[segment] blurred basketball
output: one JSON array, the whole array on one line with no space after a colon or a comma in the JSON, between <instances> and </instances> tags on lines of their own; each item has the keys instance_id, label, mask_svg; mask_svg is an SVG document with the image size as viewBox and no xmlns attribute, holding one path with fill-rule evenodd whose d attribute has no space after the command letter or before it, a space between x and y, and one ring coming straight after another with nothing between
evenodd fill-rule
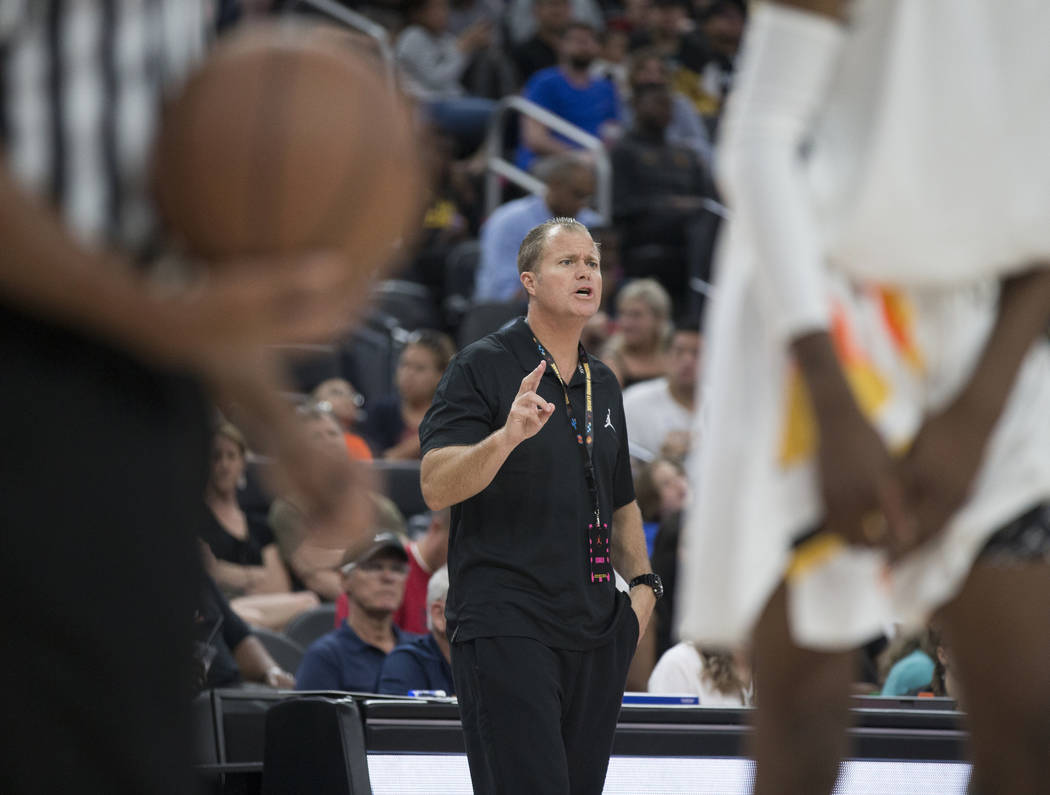
<instances>
[{"instance_id":1,"label":"blurred basketball","mask_svg":"<svg viewBox=\"0 0 1050 795\"><path fill-rule=\"evenodd\" d=\"M419 210L422 172L407 106L395 92L373 56L326 30L298 25L276 24L244 29L221 42L165 110L154 161L155 188L160 211L168 227L191 255L214 263L322 249L345 251L352 266L364 275L389 260L398 241L411 232Z\"/></svg>"}]
</instances>

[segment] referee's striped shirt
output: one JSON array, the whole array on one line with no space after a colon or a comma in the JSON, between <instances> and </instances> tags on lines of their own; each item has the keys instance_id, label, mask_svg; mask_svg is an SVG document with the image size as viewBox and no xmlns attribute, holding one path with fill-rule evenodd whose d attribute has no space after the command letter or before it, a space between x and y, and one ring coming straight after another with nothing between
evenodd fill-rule
<instances>
[{"instance_id":1,"label":"referee's striped shirt","mask_svg":"<svg viewBox=\"0 0 1050 795\"><path fill-rule=\"evenodd\" d=\"M154 234L154 219L147 193L148 159L163 94L179 82L203 51L206 0L0 0L0 129L6 166L19 183L54 205L80 240L89 245L115 245L134 255L141 253Z\"/></svg>"}]
</instances>

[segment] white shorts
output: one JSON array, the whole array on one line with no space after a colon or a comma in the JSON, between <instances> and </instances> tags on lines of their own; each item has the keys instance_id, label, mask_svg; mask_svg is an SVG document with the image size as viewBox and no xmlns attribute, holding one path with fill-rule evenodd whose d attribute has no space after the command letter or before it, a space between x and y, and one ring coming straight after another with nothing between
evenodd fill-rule
<instances>
[{"instance_id":1,"label":"white shorts","mask_svg":"<svg viewBox=\"0 0 1050 795\"><path fill-rule=\"evenodd\" d=\"M793 542L823 520L814 461L816 434L798 372L765 324L751 269L737 258L723 272L707 326L698 448L689 467L695 494L684 525L678 598L678 635L703 644L735 645L747 640L759 615L778 585L787 579L789 620L794 641L810 649L843 649L868 641L893 621L916 627L957 592L984 543L999 527L1050 496L1050 346L1045 339L1033 345L990 441L971 497L937 537L890 570L882 553L833 543L807 545L807 559L801 562L793 554ZM947 404L967 382L996 317L998 292L994 282L947 289L921 290L862 285L832 271L828 277L835 345L859 403L893 451L905 448L927 414Z\"/></svg>"}]
</instances>

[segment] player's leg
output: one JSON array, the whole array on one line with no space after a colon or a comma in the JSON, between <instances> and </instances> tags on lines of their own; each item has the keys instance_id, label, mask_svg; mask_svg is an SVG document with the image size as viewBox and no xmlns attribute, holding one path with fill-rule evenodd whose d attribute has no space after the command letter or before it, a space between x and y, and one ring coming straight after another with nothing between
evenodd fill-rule
<instances>
[{"instance_id":1,"label":"player's leg","mask_svg":"<svg viewBox=\"0 0 1050 795\"><path fill-rule=\"evenodd\" d=\"M850 687L854 672L853 652L823 653L800 648L792 640L788 626L786 586L781 585L769 602L754 631L754 667L758 706L752 742L752 752L757 761L755 795L818 795L831 792L838 775L839 764L847 749L846 729L848 724Z\"/></svg>"},{"instance_id":2,"label":"player's leg","mask_svg":"<svg viewBox=\"0 0 1050 795\"><path fill-rule=\"evenodd\" d=\"M973 568L959 595L940 612L951 662L960 684L962 705L970 720L974 769L971 788L976 795L1047 793L1050 788L1050 612L1050 513L1045 509L1026 516L1027 529L1018 527L1024 539L1011 550L1004 547L1001 534L994 538Z\"/></svg>"}]
</instances>

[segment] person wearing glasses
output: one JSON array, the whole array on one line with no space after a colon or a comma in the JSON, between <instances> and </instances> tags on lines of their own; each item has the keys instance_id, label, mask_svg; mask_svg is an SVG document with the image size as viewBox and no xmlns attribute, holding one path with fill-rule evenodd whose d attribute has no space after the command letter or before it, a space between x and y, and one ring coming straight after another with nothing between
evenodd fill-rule
<instances>
[{"instance_id":1,"label":"person wearing glasses","mask_svg":"<svg viewBox=\"0 0 1050 795\"><path fill-rule=\"evenodd\" d=\"M296 675L296 687L300 690L328 690L377 693L380 674L384 660L392 649L416 637L400 630L393 622L393 615L402 602L408 569L408 557L400 538L392 533L382 533L375 536L370 547L355 558L345 559L341 568L343 588L349 598L349 612L345 621L336 629L315 641L307 650Z\"/></svg>"}]
</instances>

